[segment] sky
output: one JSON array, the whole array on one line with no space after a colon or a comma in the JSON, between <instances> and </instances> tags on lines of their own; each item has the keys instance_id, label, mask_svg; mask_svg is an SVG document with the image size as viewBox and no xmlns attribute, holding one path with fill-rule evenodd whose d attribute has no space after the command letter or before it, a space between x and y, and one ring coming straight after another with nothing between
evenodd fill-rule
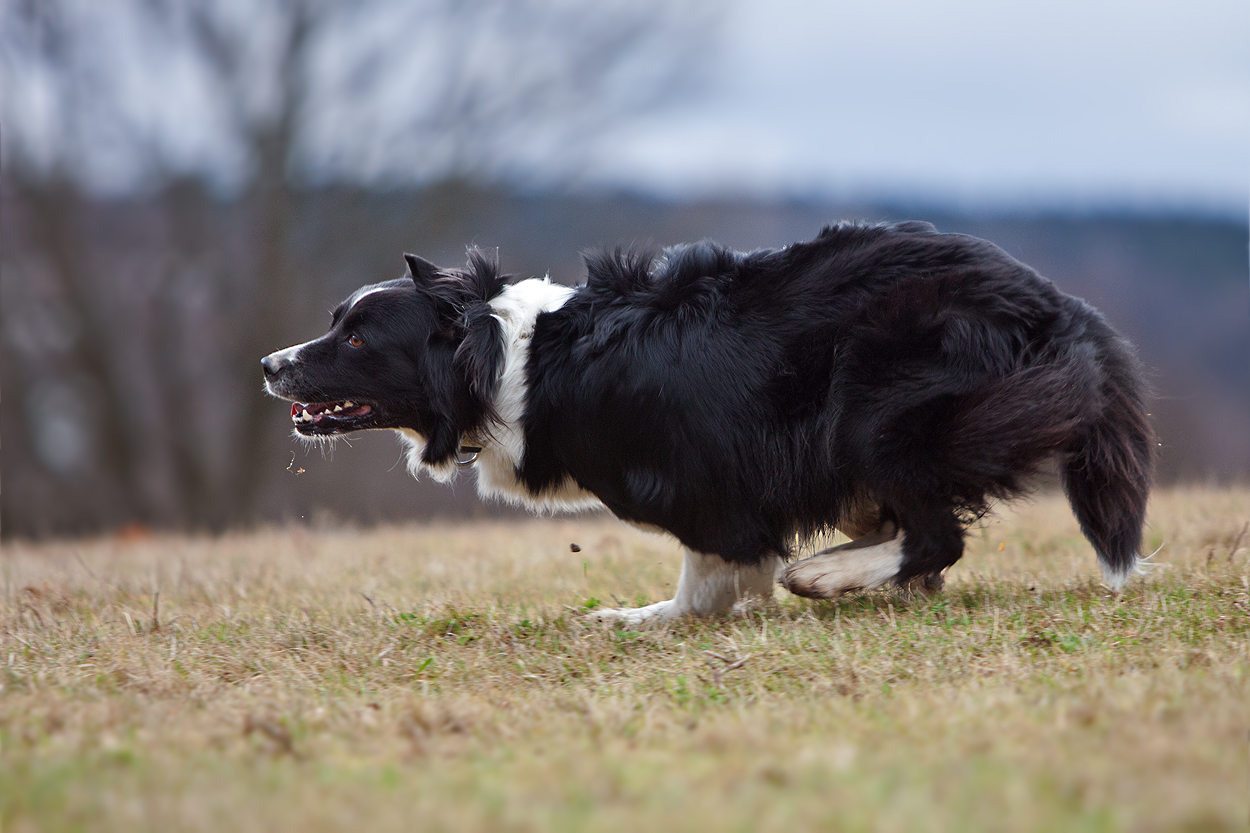
<instances>
[{"instance_id":1,"label":"sky","mask_svg":"<svg viewBox=\"0 0 1250 833\"><path fill-rule=\"evenodd\" d=\"M802 0L741 0L731 5L703 93L680 108L628 126L604 152L595 177L678 195L733 191L765 196L796 193L923 198L963 204L1163 206L1245 214L1250 187L1250 3L1245 0L1051 0L1029 3L1006 0L877 0L851 3Z\"/></svg>"},{"instance_id":2,"label":"sky","mask_svg":"<svg viewBox=\"0 0 1250 833\"><path fill-rule=\"evenodd\" d=\"M581 152L574 180L587 187L622 188L676 198L729 196L921 201L967 208L1127 208L1195 210L1245 218L1250 197L1250 0L1045 0L707 0L721 17L710 50L700 54L700 82L660 111L627 118ZM77 2L84 26L101 34L99 48L141 123L165 135L172 163L213 169L220 180L244 163L220 137L227 120L196 83L195 67L140 27L119 24L116 7ZM389 183L420 177L414 155L364 126L371 118L410 111L422 90L402 85L423 78L416 57L431 52L410 37L409 73L397 72L398 54L376 82L398 81L397 92L357 102L371 114L324 110L337 135L337 163L362 180ZM0 112L26 130L35 148L57 146L56 98L33 77L14 72L0 86ZM100 131L81 150L96 160L92 175L104 189L125 189L135 178L127 164L125 139ZM414 18L403 24L361 14L387 49L421 26L419 4L379 6ZM222 0L263 33L266 19L248 0ZM568 183L567 171L553 171L547 180ZM261 36L254 45L262 56L268 43ZM131 56L156 56L156 65ZM252 91L263 102L263 85Z\"/></svg>"}]
</instances>

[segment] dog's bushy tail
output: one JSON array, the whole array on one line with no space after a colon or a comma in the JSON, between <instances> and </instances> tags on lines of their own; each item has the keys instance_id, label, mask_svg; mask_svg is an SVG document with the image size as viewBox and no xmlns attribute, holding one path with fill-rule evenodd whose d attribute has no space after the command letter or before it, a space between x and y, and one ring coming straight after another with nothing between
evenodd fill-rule
<instances>
[{"instance_id":1,"label":"dog's bushy tail","mask_svg":"<svg viewBox=\"0 0 1250 833\"><path fill-rule=\"evenodd\" d=\"M1069 342L1009 373L963 411L944 448L946 455L942 470L970 496L969 505L975 511L977 495L1005 498L1026 490L1028 477L1053 455L1057 455L1064 488L1084 534L1095 548L1107 583L1118 590L1137 569L1146 504L1150 487L1155 443L1145 410L1145 385L1138 361L1129 346L1098 319L1086 321L1087 338Z\"/></svg>"},{"instance_id":2,"label":"dog's bushy tail","mask_svg":"<svg viewBox=\"0 0 1250 833\"><path fill-rule=\"evenodd\" d=\"M1096 550L1107 584L1118 590L1134 572L1140 572L1139 557L1148 494L1150 488L1156 443L1145 411L1145 385L1139 363L1128 344L1110 333L1098 342L1101 377L1098 415L1080 428L1063 463L1061 473L1066 494L1082 530Z\"/></svg>"}]
</instances>

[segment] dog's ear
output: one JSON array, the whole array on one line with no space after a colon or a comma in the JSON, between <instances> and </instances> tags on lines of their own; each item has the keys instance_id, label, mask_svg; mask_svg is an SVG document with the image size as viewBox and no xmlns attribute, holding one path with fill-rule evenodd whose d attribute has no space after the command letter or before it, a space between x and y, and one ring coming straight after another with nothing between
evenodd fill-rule
<instances>
[{"instance_id":1,"label":"dog's ear","mask_svg":"<svg viewBox=\"0 0 1250 833\"><path fill-rule=\"evenodd\" d=\"M413 254L405 253L404 256L409 268L410 275L419 289L429 287L440 271L439 267L428 261Z\"/></svg>"}]
</instances>

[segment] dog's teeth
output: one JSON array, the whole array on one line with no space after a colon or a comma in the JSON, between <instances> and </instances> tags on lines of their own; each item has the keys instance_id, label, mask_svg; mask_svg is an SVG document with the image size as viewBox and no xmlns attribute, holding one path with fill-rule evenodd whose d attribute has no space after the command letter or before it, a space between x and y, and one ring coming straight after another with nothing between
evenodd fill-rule
<instances>
[{"instance_id":1,"label":"dog's teeth","mask_svg":"<svg viewBox=\"0 0 1250 833\"><path fill-rule=\"evenodd\" d=\"M344 403L343 407L347 408L351 409L350 408L354 407L354 403L350 401L348 401Z\"/></svg>"},{"instance_id":2,"label":"dog's teeth","mask_svg":"<svg viewBox=\"0 0 1250 833\"><path fill-rule=\"evenodd\" d=\"M343 409L343 405L335 405L334 409L332 409L336 412L342 411Z\"/></svg>"}]
</instances>

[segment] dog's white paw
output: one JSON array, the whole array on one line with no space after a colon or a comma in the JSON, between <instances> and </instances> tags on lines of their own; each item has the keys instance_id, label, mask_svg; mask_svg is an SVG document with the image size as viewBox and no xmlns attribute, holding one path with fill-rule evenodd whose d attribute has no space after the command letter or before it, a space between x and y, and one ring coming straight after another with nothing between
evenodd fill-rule
<instances>
[{"instance_id":1,"label":"dog's white paw","mask_svg":"<svg viewBox=\"0 0 1250 833\"><path fill-rule=\"evenodd\" d=\"M631 625L671 620L682 616L689 612L678 605L674 598L638 608L608 608L593 610L586 615L588 620L598 622L618 622Z\"/></svg>"},{"instance_id":2,"label":"dog's white paw","mask_svg":"<svg viewBox=\"0 0 1250 833\"><path fill-rule=\"evenodd\" d=\"M823 599L833 598L850 591L872 589L880 586L896 576L902 563L902 534L894 535L892 529L871 536L866 536L854 542L827 550L789 565L780 575L780 583L790 592L800 596Z\"/></svg>"}]
</instances>

